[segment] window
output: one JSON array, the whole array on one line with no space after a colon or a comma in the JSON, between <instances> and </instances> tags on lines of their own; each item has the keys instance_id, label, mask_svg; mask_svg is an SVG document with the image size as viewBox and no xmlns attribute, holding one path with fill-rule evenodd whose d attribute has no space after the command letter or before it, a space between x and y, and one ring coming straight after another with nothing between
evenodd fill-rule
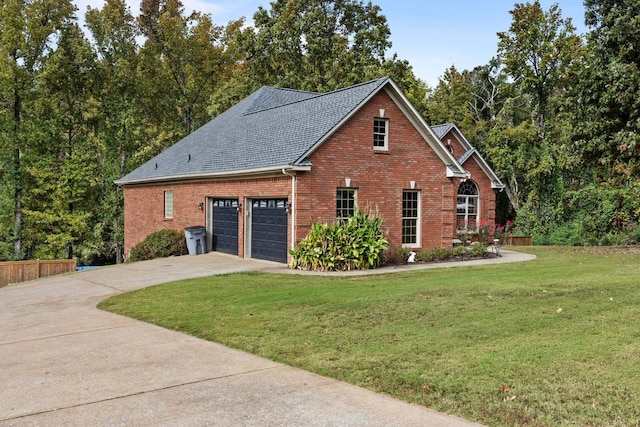
<instances>
[{"instance_id":1,"label":"window","mask_svg":"<svg viewBox=\"0 0 640 427\"><path fill-rule=\"evenodd\" d=\"M409 246L418 246L419 211L419 191L407 190L403 190L402 207L402 244Z\"/></svg>"},{"instance_id":2,"label":"window","mask_svg":"<svg viewBox=\"0 0 640 427\"><path fill-rule=\"evenodd\" d=\"M164 194L164 214L165 218L173 218L173 191L165 191Z\"/></svg>"},{"instance_id":3,"label":"window","mask_svg":"<svg viewBox=\"0 0 640 427\"><path fill-rule=\"evenodd\" d=\"M348 218L354 215L356 204L356 190L347 188L337 188L336 203L336 219L343 220Z\"/></svg>"},{"instance_id":4,"label":"window","mask_svg":"<svg viewBox=\"0 0 640 427\"><path fill-rule=\"evenodd\" d=\"M380 118L374 118L373 135L373 145L374 149L379 150L388 150L388 128L389 120Z\"/></svg>"},{"instance_id":5,"label":"window","mask_svg":"<svg viewBox=\"0 0 640 427\"><path fill-rule=\"evenodd\" d=\"M457 200L457 225L458 229L465 229L473 231L477 228L478 218L478 201L479 203L478 188L476 183L470 180L466 180L459 186Z\"/></svg>"}]
</instances>

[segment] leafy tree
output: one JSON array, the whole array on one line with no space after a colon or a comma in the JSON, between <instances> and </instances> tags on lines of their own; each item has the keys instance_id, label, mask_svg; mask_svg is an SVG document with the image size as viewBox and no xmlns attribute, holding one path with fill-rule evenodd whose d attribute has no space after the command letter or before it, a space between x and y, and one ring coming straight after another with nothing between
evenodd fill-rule
<instances>
[{"instance_id":1,"label":"leafy tree","mask_svg":"<svg viewBox=\"0 0 640 427\"><path fill-rule=\"evenodd\" d=\"M516 3L510 13L513 18L511 26L507 32L499 32L498 51L507 71L522 87L524 92L533 97L537 126L543 130L547 119L549 99L553 94L563 87L566 77L566 72L582 54L582 41L576 34L571 18L562 19L558 4L553 4L546 13L541 7L539 0L532 3Z\"/></svg>"},{"instance_id":2,"label":"leafy tree","mask_svg":"<svg viewBox=\"0 0 640 427\"><path fill-rule=\"evenodd\" d=\"M584 158L584 168L590 173L582 178L588 182L606 182L617 187L629 185L637 181L640 171L640 52L640 3L636 0L611 0L606 2L587 0L585 4L587 25L593 30L588 33L588 52L579 71L575 96L576 120L573 156Z\"/></svg>"},{"instance_id":3,"label":"leafy tree","mask_svg":"<svg viewBox=\"0 0 640 427\"><path fill-rule=\"evenodd\" d=\"M37 83L37 78L55 46L55 38L63 24L73 19L75 9L69 0L5 0L0 5L0 87L3 87L0 115L3 116L0 122L4 127L0 144L5 152L10 152L11 163L5 165L8 170L6 185L11 193L13 208L13 229L10 238L13 244L13 259L22 259L24 255L22 245L23 235L23 177L24 169L22 156L28 144L28 137L23 127L29 117L30 106Z\"/></svg>"},{"instance_id":4,"label":"leafy tree","mask_svg":"<svg viewBox=\"0 0 640 427\"><path fill-rule=\"evenodd\" d=\"M247 52L246 65L252 79L262 84L322 92L328 91L364 81L368 69L383 66L386 50L392 46L389 40L390 31L385 16L380 13L381 9L370 2L366 4L357 0L277 0L272 2L270 11L260 7L254 16L255 28L244 29L238 47Z\"/></svg>"},{"instance_id":5,"label":"leafy tree","mask_svg":"<svg viewBox=\"0 0 640 427\"><path fill-rule=\"evenodd\" d=\"M205 105L216 84L224 79L237 62L235 49L227 49L224 27L214 25L209 15L195 12L186 17L181 1L175 0L167 0L160 2L156 0L142 0L142 13L138 19L141 31L147 38L141 53L144 59L141 63L145 73L143 77L151 84L148 99L169 111L177 111L182 120L183 136L190 134L194 129L208 121ZM232 33L239 30L243 20L228 23L226 31ZM158 100L165 101L158 104Z\"/></svg>"},{"instance_id":6,"label":"leafy tree","mask_svg":"<svg viewBox=\"0 0 640 427\"><path fill-rule=\"evenodd\" d=\"M428 119L432 124L436 124L453 122L465 133L469 132L473 127L473 119L470 108L473 98L473 87L467 71L459 72L455 66L451 66L439 80L438 84L429 98L427 103Z\"/></svg>"},{"instance_id":7,"label":"leafy tree","mask_svg":"<svg viewBox=\"0 0 640 427\"><path fill-rule=\"evenodd\" d=\"M510 12L513 18L509 31L499 33L498 52L507 72L514 80L514 85L524 98L522 102L529 105L526 111L531 112L531 122L513 123L517 127L510 129L492 129L492 150L500 152L501 158L497 160L496 153L491 157L497 162L511 162L513 172L508 181L512 201L518 212L520 226L526 224L527 231L537 230L541 233L549 232L560 217L561 211L559 207L564 196L566 184L566 146L569 140L562 99L566 94L573 68L583 54L582 40L576 34L570 18L563 19L558 5L554 4L545 12L537 0L532 3L516 4ZM511 140L514 136L523 139L509 150L500 150L500 139Z\"/></svg>"},{"instance_id":8,"label":"leafy tree","mask_svg":"<svg viewBox=\"0 0 640 427\"><path fill-rule=\"evenodd\" d=\"M97 258L123 263L123 200L122 189L118 186L113 185L113 181L121 177L140 163L141 159L137 155L141 150L147 137L145 113L141 108L142 90L141 77L138 71L139 58L136 38L139 34L135 21L124 0L107 0L102 9L89 9L86 15L86 22L92 36L98 60L96 64L95 73L99 89L96 93L98 113L100 119L96 125L97 153L101 165L99 186L101 195L101 205L92 228L91 238L86 240L83 249L83 258L93 260Z\"/></svg>"},{"instance_id":9,"label":"leafy tree","mask_svg":"<svg viewBox=\"0 0 640 427\"><path fill-rule=\"evenodd\" d=\"M91 219L99 208L95 187L98 168L96 161L94 141L91 133L92 123L96 117L96 102L93 96L95 60L91 47L77 24L68 23L61 28L55 51L51 53L40 74L29 127L30 149L23 155L28 162L24 169L27 191L25 195L25 235L31 255L40 258L73 258L75 245L86 239Z\"/></svg>"}]
</instances>

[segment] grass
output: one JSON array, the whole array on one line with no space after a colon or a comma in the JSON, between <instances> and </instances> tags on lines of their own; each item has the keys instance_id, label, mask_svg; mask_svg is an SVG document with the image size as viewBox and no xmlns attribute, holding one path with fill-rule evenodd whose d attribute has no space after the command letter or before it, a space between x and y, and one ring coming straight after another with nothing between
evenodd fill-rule
<instances>
[{"instance_id":1,"label":"grass","mask_svg":"<svg viewBox=\"0 0 640 427\"><path fill-rule=\"evenodd\" d=\"M539 256L537 260L523 263L427 270L376 276L354 277L326 277L253 273L226 275L171 283L117 296L101 303L101 308L244 350L264 357L488 425L558 426L640 426L640 250L531 247L526 250Z\"/></svg>"}]
</instances>

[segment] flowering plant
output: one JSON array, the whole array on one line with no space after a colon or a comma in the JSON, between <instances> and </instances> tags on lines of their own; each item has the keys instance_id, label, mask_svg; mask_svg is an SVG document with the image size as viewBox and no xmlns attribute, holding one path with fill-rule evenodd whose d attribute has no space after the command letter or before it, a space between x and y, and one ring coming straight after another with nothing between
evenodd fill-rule
<instances>
[{"instance_id":1,"label":"flowering plant","mask_svg":"<svg viewBox=\"0 0 640 427\"><path fill-rule=\"evenodd\" d=\"M465 241L469 240L469 234L477 235L477 240L481 242L486 243L489 237L494 233L496 229L495 225L492 221L482 220L478 222L474 220L463 220L458 223L457 232L458 238L464 242Z\"/></svg>"},{"instance_id":2,"label":"flowering plant","mask_svg":"<svg viewBox=\"0 0 640 427\"><path fill-rule=\"evenodd\" d=\"M511 235L515 227L515 223L513 221L509 220L503 225L497 225L495 228L495 238L499 239L502 241L504 237L512 236Z\"/></svg>"}]
</instances>

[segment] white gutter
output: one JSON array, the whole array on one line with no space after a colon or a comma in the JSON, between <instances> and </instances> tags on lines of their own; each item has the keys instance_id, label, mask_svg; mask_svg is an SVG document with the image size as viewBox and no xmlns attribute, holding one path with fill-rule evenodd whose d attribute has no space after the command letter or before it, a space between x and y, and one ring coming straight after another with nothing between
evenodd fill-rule
<instances>
[{"instance_id":1,"label":"white gutter","mask_svg":"<svg viewBox=\"0 0 640 427\"><path fill-rule=\"evenodd\" d=\"M260 168L247 169L200 173L172 175L128 180L119 179L113 182L118 185L127 185L146 184L161 183L179 181L191 181L215 179L242 179L252 176L258 176L271 173L271 174L278 173L285 168L295 171L307 171L311 170L311 166L307 165L300 166L284 165L279 166L272 166Z\"/></svg>"},{"instance_id":2,"label":"white gutter","mask_svg":"<svg viewBox=\"0 0 640 427\"><path fill-rule=\"evenodd\" d=\"M290 210L291 212L291 249L295 249L296 233L295 235L296 220L295 222L296 214L296 173L289 170L283 168L282 171L283 174L292 177L292 197Z\"/></svg>"}]
</instances>

